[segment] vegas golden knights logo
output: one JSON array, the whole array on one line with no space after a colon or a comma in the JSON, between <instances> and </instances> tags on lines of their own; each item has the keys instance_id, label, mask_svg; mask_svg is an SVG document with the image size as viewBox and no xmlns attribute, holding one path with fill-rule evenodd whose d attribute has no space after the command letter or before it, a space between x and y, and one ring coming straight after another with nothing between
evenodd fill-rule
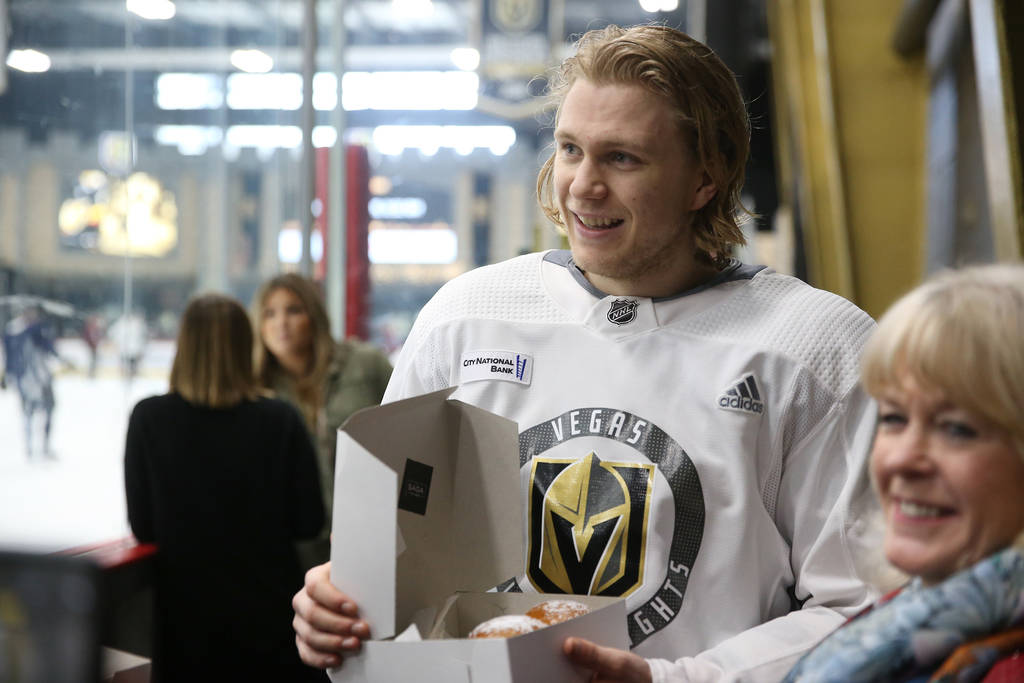
<instances>
[{"instance_id":1,"label":"vegas golden knights logo","mask_svg":"<svg viewBox=\"0 0 1024 683\"><path fill-rule=\"evenodd\" d=\"M653 484L654 464L604 462L593 452L580 460L534 458L531 480L530 523L532 528L529 578L541 591L580 594L627 596L642 583L650 494Z\"/></svg>"},{"instance_id":2,"label":"vegas golden knights logo","mask_svg":"<svg viewBox=\"0 0 1024 683\"><path fill-rule=\"evenodd\" d=\"M616 408L578 407L528 428L520 434L520 465L529 471L528 500L529 563L525 579L541 592L628 596L627 624L631 647L635 647L680 616L691 569L698 558L703 534L705 510L701 481L690 458L677 441L649 419ZM621 453L625 446L641 456L634 462L600 458L603 440L609 441L608 452ZM671 514L670 529L654 530L653 515ZM504 591L523 590L515 577L497 588ZM657 544L656 563L647 554Z\"/></svg>"}]
</instances>

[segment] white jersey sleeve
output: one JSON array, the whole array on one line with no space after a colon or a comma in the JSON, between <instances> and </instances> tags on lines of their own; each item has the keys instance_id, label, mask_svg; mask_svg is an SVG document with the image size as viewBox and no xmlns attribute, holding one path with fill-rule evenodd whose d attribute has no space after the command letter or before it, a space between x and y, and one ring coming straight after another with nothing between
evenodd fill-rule
<instances>
[{"instance_id":1,"label":"white jersey sleeve","mask_svg":"<svg viewBox=\"0 0 1024 683\"><path fill-rule=\"evenodd\" d=\"M672 661L650 658L653 683L738 682L771 682L780 680L807 651L846 620L869 604L876 595L857 578L855 553L868 551L869 540L863 536L862 516L874 503L862 456L869 450L874 428L874 402L856 385L791 453L781 479L776 517L780 530L790 538L796 600L803 603L802 608L742 632L697 655ZM829 509L819 506L822 500L835 502Z\"/></svg>"}]
</instances>

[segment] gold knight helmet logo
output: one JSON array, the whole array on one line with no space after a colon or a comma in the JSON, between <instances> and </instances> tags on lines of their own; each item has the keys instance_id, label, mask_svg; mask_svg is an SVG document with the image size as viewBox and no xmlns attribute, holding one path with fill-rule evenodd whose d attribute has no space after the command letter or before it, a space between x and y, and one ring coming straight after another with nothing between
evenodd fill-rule
<instances>
[{"instance_id":1,"label":"gold knight helmet logo","mask_svg":"<svg viewBox=\"0 0 1024 683\"><path fill-rule=\"evenodd\" d=\"M531 526L542 533L531 533L531 562L529 578L541 591L581 594L627 596L641 585L650 495L655 469L653 464L605 462L592 452L580 460L534 458L532 475Z\"/></svg>"},{"instance_id":2,"label":"gold knight helmet logo","mask_svg":"<svg viewBox=\"0 0 1024 683\"><path fill-rule=\"evenodd\" d=\"M594 406L573 408L521 431L519 461L528 474L526 494L528 553L525 581L538 592L584 594L628 597L627 620L631 648L635 647L679 617L691 572L700 550L705 518L704 495L697 470L681 445L650 419L616 408ZM525 587L517 576L502 585L498 590L519 591ZM607 447L617 460L603 460L597 455ZM649 549L657 549L653 557L647 557Z\"/></svg>"}]
</instances>

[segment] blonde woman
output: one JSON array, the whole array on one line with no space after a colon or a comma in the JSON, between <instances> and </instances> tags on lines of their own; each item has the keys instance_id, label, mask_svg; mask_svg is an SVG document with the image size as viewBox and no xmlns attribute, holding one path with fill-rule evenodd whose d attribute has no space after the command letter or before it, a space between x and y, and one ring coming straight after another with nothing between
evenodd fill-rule
<instances>
[{"instance_id":1,"label":"blonde woman","mask_svg":"<svg viewBox=\"0 0 1024 683\"><path fill-rule=\"evenodd\" d=\"M254 306L255 326L258 338L255 351L256 374L260 384L299 408L316 443L325 509L329 512L333 503L334 461L337 428L356 410L380 403L392 369L386 356L371 345L352 339L337 342L331 337L328 316L319 291L313 282L299 274L283 274L266 281L257 294ZM316 541L301 548L303 562L308 567L326 561L330 555L327 531Z\"/></svg>"},{"instance_id":2,"label":"blonde woman","mask_svg":"<svg viewBox=\"0 0 1024 683\"><path fill-rule=\"evenodd\" d=\"M192 299L182 317L168 394L147 398L136 404L129 421L125 457L127 508L131 528L139 541L156 543L154 681L217 680L321 681L324 675L303 665L295 652L289 599L304 581L294 542L318 535L324 523L323 510L317 498L319 484L314 452L301 418L290 404L262 396L252 370L253 334L247 312L237 301L217 294Z\"/></svg>"},{"instance_id":3,"label":"blonde woman","mask_svg":"<svg viewBox=\"0 0 1024 683\"><path fill-rule=\"evenodd\" d=\"M941 275L902 298L886 313L866 348L861 370L864 387L878 402L878 425L869 465L884 523L883 551L888 562L910 579L900 591L888 595L836 632L798 663L786 681L1024 681L1024 558L1024 265L977 266Z\"/></svg>"}]
</instances>

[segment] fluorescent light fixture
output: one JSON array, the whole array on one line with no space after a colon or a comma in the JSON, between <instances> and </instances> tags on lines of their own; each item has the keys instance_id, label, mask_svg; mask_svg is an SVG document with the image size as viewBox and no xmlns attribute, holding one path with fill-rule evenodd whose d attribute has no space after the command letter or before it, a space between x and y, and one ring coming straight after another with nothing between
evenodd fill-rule
<instances>
[{"instance_id":1,"label":"fluorescent light fixture","mask_svg":"<svg viewBox=\"0 0 1024 683\"><path fill-rule=\"evenodd\" d=\"M425 264L449 264L456 261L458 253L458 243L455 231L449 228L381 228L368 231L368 253L370 262L377 264L398 264L402 263Z\"/></svg>"},{"instance_id":2,"label":"fluorescent light fixture","mask_svg":"<svg viewBox=\"0 0 1024 683\"><path fill-rule=\"evenodd\" d=\"M459 69L465 71L475 71L479 65L480 61L480 56L479 51L473 48L454 48L450 54L450 58L453 64Z\"/></svg>"},{"instance_id":3,"label":"fluorescent light fixture","mask_svg":"<svg viewBox=\"0 0 1024 683\"><path fill-rule=\"evenodd\" d=\"M391 6L393 14L399 19L420 19L430 17L433 13L434 9L432 0L392 0Z\"/></svg>"},{"instance_id":4,"label":"fluorescent light fixture","mask_svg":"<svg viewBox=\"0 0 1024 683\"><path fill-rule=\"evenodd\" d=\"M442 148L454 150L458 154L467 155L479 149L488 149L493 155L501 156L507 153L516 140L515 130L509 126L408 126L397 125L375 127L368 140L381 153L400 156L405 149L414 149L427 156L435 154ZM299 126L277 125L233 125L224 130L215 126L164 125L156 128L154 135L157 144L176 146L183 155L201 155L211 147L221 145L233 153L244 148L252 148L265 152L271 152L276 149L298 149L302 143L302 130ZM327 125L315 126L311 135L314 147L330 148L337 143L338 133L334 127Z\"/></svg>"},{"instance_id":5,"label":"fluorescent light fixture","mask_svg":"<svg viewBox=\"0 0 1024 683\"><path fill-rule=\"evenodd\" d=\"M638 0L641 7L645 12L652 13L660 11L675 11L678 7L678 0Z\"/></svg>"},{"instance_id":6,"label":"fluorescent light fixture","mask_svg":"<svg viewBox=\"0 0 1024 683\"><path fill-rule=\"evenodd\" d=\"M302 231L296 227L285 227L278 233L278 257L281 262L293 264L300 262L302 251ZM310 255L313 262L319 262L323 255L323 239L321 233L317 230L312 230L310 237Z\"/></svg>"},{"instance_id":7,"label":"fluorescent light fixture","mask_svg":"<svg viewBox=\"0 0 1024 683\"><path fill-rule=\"evenodd\" d=\"M477 106L479 79L476 73L461 71L387 71L383 72L348 72L343 75L342 88L342 104L345 110L472 110Z\"/></svg>"},{"instance_id":8,"label":"fluorescent light fixture","mask_svg":"<svg viewBox=\"0 0 1024 683\"><path fill-rule=\"evenodd\" d=\"M221 78L213 74L193 73L165 73L157 76L155 100L158 107L165 110L200 110L221 108L225 104Z\"/></svg>"},{"instance_id":9,"label":"fluorescent light fixture","mask_svg":"<svg viewBox=\"0 0 1024 683\"><path fill-rule=\"evenodd\" d=\"M177 125L164 125L156 127L154 134L154 139L158 144L177 147L180 154L187 156L198 156L206 153L209 148L221 144L224 134L221 128L213 126Z\"/></svg>"},{"instance_id":10,"label":"fluorescent light fixture","mask_svg":"<svg viewBox=\"0 0 1024 683\"><path fill-rule=\"evenodd\" d=\"M268 73L273 67L273 59L266 53L257 49L235 49L230 56L230 61L233 66L241 71L249 73Z\"/></svg>"},{"instance_id":11,"label":"fluorescent light fixture","mask_svg":"<svg viewBox=\"0 0 1024 683\"><path fill-rule=\"evenodd\" d=\"M33 49L17 49L10 52L6 60L6 64L11 68L30 73L40 73L48 71L51 66L51 61L48 55Z\"/></svg>"},{"instance_id":12,"label":"fluorescent light fixture","mask_svg":"<svg viewBox=\"0 0 1024 683\"><path fill-rule=\"evenodd\" d=\"M423 218L427 211L427 204L424 199L417 197L374 197L369 200L368 207L370 217L379 220L417 220Z\"/></svg>"},{"instance_id":13,"label":"fluorescent light fixture","mask_svg":"<svg viewBox=\"0 0 1024 683\"><path fill-rule=\"evenodd\" d=\"M144 19L151 20L168 20L174 17L176 12L175 4L170 0L126 0L126 6L127 10Z\"/></svg>"},{"instance_id":14,"label":"fluorescent light fixture","mask_svg":"<svg viewBox=\"0 0 1024 683\"><path fill-rule=\"evenodd\" d=\"M321 148L329 148L334 146L337 141L337 130L333 126L325 125L315 126L312 131L312 143L314 147Z\"/></svg>"},{"instance_id":15,"label":"fluorescent light fixture","mask_svg":"<svg viewBox=\"0 0 1024 683\"><path fill-rule=\"evenodd\" d=\"M347 110L473 110L478 102L479 76L471 71L425 71L403 72L346 72L343 77L343 106ZM225 102L229 108L239 110L298 110L302 104L303 91L301 75L296 73L232 73L226 77L226 96L220 75L206 73L166 73L156 77L157 106L163 109L219 109ZM337 79L333 73L315 73L313 81L313 103L315 110L332 111L337 107Z\"/></svg>"},{"instance_id":16,"label":"fluorescent light fixture","mask_svg":"<svg viewBox=\"0 0 1024 683\"><path fill-rule=\"evenodd\" d=\"M401 155L405 149L416 149L428 154L440 148L450 148L461 154L468 154L477 149L487 149L497 156L501 156L507 153L516 140L515 130L509 126L379 126L373 130L372 141L376 149L382 153L390 155Z\"/></svg>"},{"instance_id":17,"label":"fluorescent light fixture","mask_svg":"<svg viewBox=\"0 0 1024 683\"><path fill-rule=\"evenodd\" d=\"M314 109L321 111L333 111L337 106L338 99L337 86L337 79L334 73L322 72L314 74L313 81L313 103Z\"/></svg>"},{"instance_id":18,"label":"fluorescent light fixture","mask_svg":"<svg viewBox=\"0 0 1024 683\"><path fill-rule=\"evenodd\" d=\"M238 125L229 127L226 132L215 126L166 125L155 128L154 139L158 144L177 147L182 155L203 155L209 148L222 144L234 150L245 148L252 148L260 150L295 149L302 145L302 129L297 126L269 125ZM337 130L331 126L315 126L312 135L314 147L331 147L337 142Z\"/></svg>"},{"instance_id":19,"label":"fluorescent light fixture","mask_svg":"<svg viewBox=\"0 0 1024 683\"><path fill-rule=\"evenodd\" d=\"M302 129L297 126L271 125L235 125L228 128L225 137L225 144L232 147L241 148L298 148L302 143Z\"/></svg>"},{"instance_id":20,"label":"fluorescent light fixture","mask_svg":"<svg viewBox=\"0 0 1024 683\"><path fill-rule=\"evenodd\" d=\"M263 74L233 73L226 78L227 86L226 101L229 108L237 110L298 110L302 104L302 76L295 73L273 73Z\"/></svg>"}]
</instances>

